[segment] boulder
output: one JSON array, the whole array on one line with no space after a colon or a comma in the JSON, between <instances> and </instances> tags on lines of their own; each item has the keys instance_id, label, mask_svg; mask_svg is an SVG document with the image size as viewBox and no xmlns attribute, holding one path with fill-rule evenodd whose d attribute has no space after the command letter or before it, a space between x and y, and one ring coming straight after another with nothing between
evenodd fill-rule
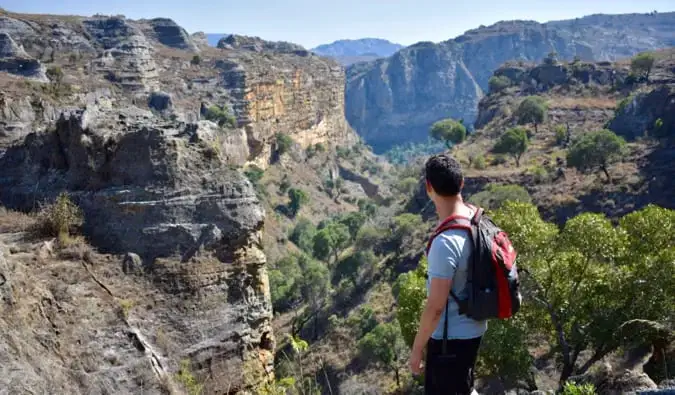
<instances>
[{"instance_id":1,"label":"boulder","mask_svg":"<svg viewBox=\"0 0 675 395\"><path fill-rule=\"evenodd\" d=\"M153 38L160 43L169 47L193 51L197 51L197 47L193 42L190 36L184 29L171 19L165 18L156 18L147 22L149 26L149 29L145 29L146 35Z\"/></svg>"},{"instance_id":2,"label":"boulder","mask_svg":"<svg viewBox=\"0 0 675 395\"><path fill-rule=\"evenodd\" d=\"M222 233L221 242L226 244L239 243L262 226L263 214L253 189L245 176L208 154L209 144L193 142L198 126L176 124L158 126L149 115L139 109L129 108L118 113L103 111L93 107L86 110L66 113L58 120L54 133L28 135L24 145L10 148L1 160L0 167L9 171L0 181L0 201L11 207L27 210L26 202L53 198L59 191L68 191L77 199L87 218L84 232L103 251L122 253L133 251L149 262L156 258L183 254L197 244L204 230L214 224ZM46 187L36 192L33 186L37 183Z\"/></svg>"},{"instance_id":3,"label":"boulder","mask_svg":"<svg viewBox=\"0 0 675 395\"><path fill-rule=\"evenodd\" d=\"M675 88L668 86L661 86L647 93L642 92L628 98L622 105L614 118L609 124L609 129L622 136L628 139L632 139L642 136L646 133L651 136L675 138ZM656 120L660 120L659 124Z\"/></svg>"}]
</instances>

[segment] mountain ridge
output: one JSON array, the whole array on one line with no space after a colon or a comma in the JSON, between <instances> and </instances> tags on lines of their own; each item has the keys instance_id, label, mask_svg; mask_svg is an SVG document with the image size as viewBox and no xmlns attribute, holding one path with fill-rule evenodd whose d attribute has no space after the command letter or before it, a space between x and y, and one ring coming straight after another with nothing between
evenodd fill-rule
<instances>
[{"instance_id":1,"label":"mountain ridge","mask_svg":"<svg viewBox=\"0 0 675 395\"><path fill-rule=\"evenodd\" d=\"M351 125L378 152L383 152L394 146L407 142L419 142L426 139L430 125L437 120L449 117L460 118L472 124L477 114L478 102L487 90L487 83L494 70L509 60L541 61L549 52L557 52L561 59L571 60L576 56L583 60L610 61L630 57L641 51L658 49L675 45L675 12L640 14L597 14L575 19L540 23L533 21L504 21L470 30L455 38L438 43L420 42L405 48L387 58L351 65L347 68L346 115Z\"/></svg>"}]
</instances>

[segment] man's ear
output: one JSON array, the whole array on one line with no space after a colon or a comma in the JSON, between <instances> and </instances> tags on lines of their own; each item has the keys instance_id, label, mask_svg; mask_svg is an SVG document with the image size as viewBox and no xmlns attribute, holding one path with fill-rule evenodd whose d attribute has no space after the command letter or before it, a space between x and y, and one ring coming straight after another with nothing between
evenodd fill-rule
<instances>
[{"instance_id":1,"label":"man's ear","mask_svg":"<svg viewBox=\"0 0 675 395\"><path fill-rule=\"evenodd\" d=\"M433 189L428 179L425 179L425 183L426 191L430 195L433 190Z\"/></svg>"},{"instance_id":2,"label":"man's ear","mask_svg":"<svg viewBox=\"0 0 675 395\"><path fill-rule=\"evenodd\" d=\"M460 185L460 191L463 190L464 186L464 178L462 178Z\"/></svg>"}]
</instances>

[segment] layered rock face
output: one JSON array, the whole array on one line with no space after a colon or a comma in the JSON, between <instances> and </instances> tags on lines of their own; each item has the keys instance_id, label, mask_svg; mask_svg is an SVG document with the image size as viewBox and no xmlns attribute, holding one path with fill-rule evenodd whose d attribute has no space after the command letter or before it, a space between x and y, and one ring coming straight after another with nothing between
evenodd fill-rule
<instances>
[{"instance_id":1,"label":"layered rock face","mask_svg":"<svg viewBox=\"0 0 675 395\"><path fill-rule=\"evenodd\" d=\"M29 135L24 145L12 147L1 157L0 200L6 206L17 209L28 209L31 201L49 200L60 191L68 191L85 213L84 233L102 252L138 254L138 259L125 258L124 272L140 274L138 293L153 295L155 307L143 317L126 324L160 366L159 370L176 370L179 360L186 358L196 365L195 374L203 379L212 377L235 392L246 389L271 376L274 340L271 329L271 305L260 239L264 216L253 189L241 172L230 168L212 150L212 141L203 139L199 124L158 123L146 112L130 108L123 111L92 107L84 111L61 116L53 132ZM99 384L93 377L66 385L70 394ZM116 330L106 328L110 336L99 339L100 352L116 347L112 341ZM156 331L162 331L172 346L157 344ZM50 377L36 375L33 379L47 386ZM111 371L101 371L103 376L119 385ZM95 364L94 370L105 370L104 364ZM6 276L22 275L9 271ZM88 350L98 358L97 350Z\"/></svg>"},{"instance_id":2,"label":"layered rock face","mask_svg":"<svg viewBox=\"0 0 675 395\"><path fill-rule=\"evenodd\" d=\"M425 141L432 122L446 117L463 118L466 124L473 123L477 115L477 107L493 71L509 60L539 61L554 50L561 59L570 60L576 56L584 60L614 60L631 56L641 51L666 47L675 45L675 13L654 14L636 14L613 16L598 15L572 20L542 24L524 21L504 22L470 31L459 37L439 44L420 43L404 49L384 60L350 66L347 71L346 102L346 115L349 122L377 151L383 151L394 145L410 141Z\"/></svg>"},{"instance_id":3,"label":"layered rock face","mask_svg":"<svg viewBox=\"0 0 675 395\"><path fill-rule=\"evenodd\" d=\"M243 166L254 163L264 168L274 156L277 134L287 134L303 148L320 142L326 146L346 145L357 139L344 117L344 75L340 65L288 43L272 43L235 35L218 48L206 47L198 34L192 37L172 21L164 19L133 21L120 16L70 17L0 14L0 55L16 55L22 46L28 56L64 70L61 84L30 82L23 75L2 73L0 89L0 204L26 212L66 191L84 212L83 235L99 252L112 255L60 261L53 247L13 245L0 234L6 265L0 264L0 298L21 301L1 308L0 328L0 351L0 387L15 392L45 393L56 387L59 393L159 393L177 383L182 361L187 361L197 381L205 385L204 393L246 393L272 378L274 338L271 328L271 303L261 240L265 215L250 183L243 173ZM220 125L204 118L214 105L236 121ZM20 326L15 315L24 315L43 303L45 321L36 315ZM32 263L42 259L71 277L54 276ZM22 330L40 335L22 335ZM139 305L129 309L130 300Z\"/></svg>"},{"instance_id":4,"label":"layered rock face","mask_svg":"<svg viewBox=\"0 0 675 395\"><path fill-rule=\"evenodd\" d=\"M33 79L39 81L46 82L47 80L45 67L37 60L30 57L23 49L17 45L9 34L5 32L0 32L0 71L5 71L12 74Z\"/></svg>"}]
</instances>

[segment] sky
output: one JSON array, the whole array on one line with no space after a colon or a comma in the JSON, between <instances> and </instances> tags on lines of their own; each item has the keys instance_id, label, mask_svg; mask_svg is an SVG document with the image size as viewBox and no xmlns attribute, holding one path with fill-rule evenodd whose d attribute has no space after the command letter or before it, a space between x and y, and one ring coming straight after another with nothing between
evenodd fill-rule
<instances>
[{"instance_id":1,"label":"sky","mask_svg":"<svg viewBox=\"0 0 675 395\"><path fill-rule=\"evenodd\" d=\"M267 40L282 40L300 44L308 48L342 39L355 39L367 37L384 38L407 46L420 41L445 41L481 25L489 25L501 20L523 19L544 22L552 20L569 19L597 13L638 13L675 11L675 1L671 0L485 0L342 0L336 1L302 0L58 0L0 0L0 7L14 12L81 15L106 14L122 14L132 19L170 17L191 33L202 31L208 33L234 33L261 37Z\"/></svg>"}]
</instances>

